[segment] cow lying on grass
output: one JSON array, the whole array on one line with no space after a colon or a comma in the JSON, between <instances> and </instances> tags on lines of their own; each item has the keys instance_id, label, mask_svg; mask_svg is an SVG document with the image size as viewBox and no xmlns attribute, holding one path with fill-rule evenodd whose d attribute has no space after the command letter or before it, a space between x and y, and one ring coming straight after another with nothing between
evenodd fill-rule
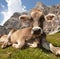
<instances>
[{"instance_id":1,"label":"cow lying on grass","mask_svg":"<svg viewBox=\"0 0 60 59\"><path fill-rule=\"evenodd\" d=\"M46 34L44 33L44 31L43 31L43 24L45 20L43 13L39 9L33 9L30 14L31 15L30 19L27 19L25 16L20 16L20 20L23 20L23 22L21 22L23 27L25 27L26 26L26 24L29 24L30 27L24 28L16 31L12 33L10 31L9 34L7 35L8 41L10 41L12 44L13 47L15 47L15 48L22 48L24 46L24 44L27 44L30 45L30 47L37 47L37 44L39 44L42 45L43 48L47 49L47 50L50 50L51 52L54 53L55 55L60 54L60 48L59 47L55 47L52 44L46 41ZM29 43L28 41L32 40L34 43L33 44ZM6 43L2 45L2 48L4 48ZM25 24L25 26L23 24ZM35 40L37 40L37 42ZM10 40L9 39L10 38ZM40 43L40 42L42 42ZM27 15L26 15L27 16ZM26 19L26 20L25 19ZM24 21L25 20L25 21ZM30 21L30 22L29 21ZM29 22L29 23L28 22ZM10 33L11 33L11 34ZM35 41L35 42L34 42ZM28 42L28 43L27 42ZM35 42L36 42L36 43Z\"/></svg>"},{"instance_id":2,"label":"cow lying on grass","mask_svg":"<svg viewBox=\"0 0 60 59\"><path fill-rule=\"evenodd\" d=\"M38 39L34 40L36 39L34 38L39 38L37 37L41 36L42 32L37 35L37 33L36 35L32 29L32 27L30 27L26 28L17 30L16 31L12 33L12 29L10 32L11 33L10 40L10 41L13 47L17 48L21 48L26 44L30 46L31 47L37 47L39 43L39 40ZM3 48L9 45L9 42L4 42L4 43L1 47ZM32 39L34 44L31 44L29 43L30 39L31 41ZM7 39L7 35L6 38L4 39Z\"/></svg>"}]
</instances>

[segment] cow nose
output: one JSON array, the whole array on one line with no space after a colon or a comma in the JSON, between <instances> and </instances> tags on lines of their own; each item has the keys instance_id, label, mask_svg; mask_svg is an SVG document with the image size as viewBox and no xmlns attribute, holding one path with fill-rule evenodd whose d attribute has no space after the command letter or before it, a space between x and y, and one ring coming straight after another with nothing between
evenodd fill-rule
<instances>
[{"instance_id":1,"label":"cow nose","mask_svg":"<svg viewBox=\"0 0 60 59\"><path fill-rule=\"evenodd\" d=\"M35 32L40 32L41 30L42 29L38 29L36 28L32 30Z\"/></svg>"},{"instance_id":2,"label":"cow nose","mask_svg":"<svg viewBox=\"0 0 60 59\"><path fill-rule=\"evenodd\" d=\"M32 32L33 30L33 34L40 34L41 32L41 28L39 27L33 27Z\"/></svg>"},{"instance_id":3,"label":"cow nose","mask_svg":"<svg viewBox=\"0 0 60 59\"><path fill-rule=\"evenodd\" d=\"M37 29L33 30L34 32L34 34L38 34L41 33L41 29Z\"/></svg>"}]
</instances>

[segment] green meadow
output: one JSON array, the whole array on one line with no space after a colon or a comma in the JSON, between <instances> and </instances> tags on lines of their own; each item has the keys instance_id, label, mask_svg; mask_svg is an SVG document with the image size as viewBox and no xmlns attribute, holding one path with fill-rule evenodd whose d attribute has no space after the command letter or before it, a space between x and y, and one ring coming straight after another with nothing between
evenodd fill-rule
<instances>
[{"instance_id":1,"label":"green meadow","mask_svg":"<svg viewBox=\"0 0 60 59\"><path fill-rule=\"evenodd\" d=\"M0 59L60 59L60 56L56 56L52 53L49 51L48 51L41 47L42 48L28 48L30 47L23 49L19 50L21 49L16 49L10 46L10 47L3 49L0 48ZM50 42L55 46L60 46L60 32L58 33L57 33L53 35L47 35L47 38L46 38L48 42Z\"/></svg>"}]
</instances>

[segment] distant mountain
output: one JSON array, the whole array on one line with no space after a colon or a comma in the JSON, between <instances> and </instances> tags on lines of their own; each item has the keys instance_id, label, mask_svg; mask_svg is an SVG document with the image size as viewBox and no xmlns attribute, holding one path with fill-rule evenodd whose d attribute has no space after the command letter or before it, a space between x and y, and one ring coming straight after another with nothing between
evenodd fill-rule
<instances>
[{"instance_id":1,"label":"distant mountain","mask_svg":"<svg viewBox=\"0 0 60 59\"><path fill-rule=\"evenodd\" d=\"M16 12L16 13L13 14L10 18L11 19L9 19L4 23L4 27L9 30L11 29L9 28L12 28L19 29L20 25L19 17L21 14ZM9 32L9 31L8 30L8 32Z\"/></svg>"},{"instance_id":2,"label":"distant mountain","mask_svg":"<svg viewBox=\"0 0 60 59\"><path fill-rule=\"evenodd\" d=\"M50 34L50 33L54 33L58 31L60 30L60 4L52 6L47 6L40 2L38 2L35 6L34 8L37 8L43 11L44 15L47 15L48 13L52 13L56 15L57 19L52 23L56 25L56 27L52 27L51 23L49 23L45 21L44 24L44 29L45 27L47 28L43 30L47 33ZM16 13L13 14L10 18L11 19L9 19L5 22L3 26L0 26L0 32L1 34L6 33L7 33L11 30L9 29L12 28L19 29L20 28L20 24L19 17L21 14L21 13L16 12ZM57 20L58 20L58 22L54 22ZM23 12L22 15L23 14L24 14ZM47 27L45 26L47 25ZM57 24L58 24L58 25L57 26ZM46 30L47 29L47 32ZM6 31L5 32L5 30L6 30ZM54 31L55 31L55 32L54 32Z\"/></svg>"}]
</instances>

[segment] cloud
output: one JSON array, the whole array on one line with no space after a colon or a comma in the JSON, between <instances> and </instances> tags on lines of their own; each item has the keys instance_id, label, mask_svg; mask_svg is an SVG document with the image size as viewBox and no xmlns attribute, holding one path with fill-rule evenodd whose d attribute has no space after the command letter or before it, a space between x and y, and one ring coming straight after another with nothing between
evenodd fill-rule
<instances>
[{"instance_id":1,"label":"cloud","mask_svg":"<svg viewBox=\"0 0 60 59\"><path fill-rule=\"evenodd\" d=\"M21 12L19 13L26 11L26 8L23 4L22 6L22 1L20 0L6 0L8 8L8 11L4 11L2 12L4 16L4 20L1 22L1 26L2 25L11 17L13 13L17 12Z\"/></svg>"}]
</instances>

